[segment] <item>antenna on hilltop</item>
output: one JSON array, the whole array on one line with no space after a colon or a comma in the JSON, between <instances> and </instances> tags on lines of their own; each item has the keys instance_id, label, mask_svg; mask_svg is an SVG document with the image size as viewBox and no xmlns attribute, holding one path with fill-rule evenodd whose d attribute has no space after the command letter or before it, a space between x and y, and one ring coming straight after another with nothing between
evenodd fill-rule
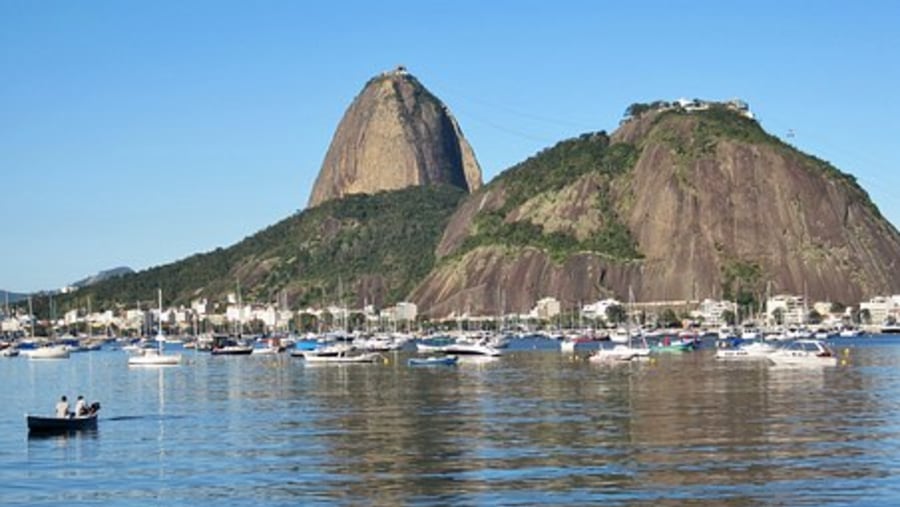
<instances>
[{"instance_id":1,"label":"antenna on hilltop","mask_svg":"<svg viewBox=\"0 0 900 507\"><path fill-rule=\"evenodd\" d=\"M786 136L788 138L793 138L795 137L795 133L793 129L788 129Z\"/></svg>"}]
</instances>

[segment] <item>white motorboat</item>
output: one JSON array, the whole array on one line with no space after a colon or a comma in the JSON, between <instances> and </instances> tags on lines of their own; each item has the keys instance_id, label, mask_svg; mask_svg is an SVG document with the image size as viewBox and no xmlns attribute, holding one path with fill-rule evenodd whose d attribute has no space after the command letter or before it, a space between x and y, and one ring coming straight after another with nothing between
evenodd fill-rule
<instances>
[{"instance_id":1,"label":"white motorboat","mask_svg":"<svg viewBox=\"0 0 900 507\"><path fill-rule=\"evenodd\" d=\"M837 358L833 351L820 340L804 339L792 342L768 354L767 358L776 365L793 366L837 366Z\"/></svg>"},{"instance_id":2,"label":"white motorboat","mask_svg":"<svg viewBox=\"0 0 900 507\"><path fill-rule=\"evenodd\" d=\"M383 358L380 354L372 352L356 353L348 350L339 352L335 354L320 354L310 351L303 354L304 361L311 364L346 363L373 363Z\"/></svg>"},{"instance_id":3,"label":"white motorboat","mask_svg":"<svg viewBox=\"0 0 900 507\"><path fill-rule=\"evenodd\" d=\"M633 347L629 345L618 344L611 348L601 348L589 357L589 361L600 363L628 361L643 358L649 356L650 352L650 347Z\"/></svg>"},{"instance_id":4,"label":"white motorboat","mask_svg":"<svg viewBox=\"0 0 900 507\"><path fill-rule=\"evenodd\" d=\"M443 347L442 351L446 354L458 356L479 356L498 357L502 355L502 351L489 345L477 343L454 343Z\"/></svg>"},{"instance_id":5,"label":"white motorboat","mask_svg":"<svg viewBox=\"0 0 900 507\"><path fill-rule=\"evenodd\" d=\"M128 362L128 366L173 366L181 364L181 354L165 354L160 350L144 349L142 354L129 357Z\"/></svg>"},{"instance_id":6,"label":"white motorboat","mask_svg":"<svg viewBox=\"0 0 900 507\"><path fill-rule=\"evenodd\" d=\"M753 340L746 343L742 343L734 347L723 347L716 350L715 358L722 360L761 360L765 359L772 353L777 350L777 348L765 342Z\"/></svg>"},{"instance_id":7,"label":"white motorboat","mask_svg":"<svg viewBox=\"0 0 900 507\"><path fill-rule=\"evenodd\" d=\"M51 345L28 350L23 350L21 353L32 360L50 360L65 359L69 358L70 354L67 346L63 345Z\"/></svg>"}]
</instances>

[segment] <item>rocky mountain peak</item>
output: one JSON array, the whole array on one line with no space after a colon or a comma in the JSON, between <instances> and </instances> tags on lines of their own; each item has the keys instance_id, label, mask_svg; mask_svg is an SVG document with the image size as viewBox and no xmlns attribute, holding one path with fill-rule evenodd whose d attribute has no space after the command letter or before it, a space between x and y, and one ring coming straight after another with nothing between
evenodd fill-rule
<instances>
[{"instance_id":1,"label":"rocky mountain peak","mask_svg":"<svg viewBox=\"0 0 900 507\"><path fill-rule=\"evenodd\" d=\"M472 191L482 186L481 171L473 151L448 108L403 67L399 66L392 71L385 72L371 79L351 104L338 126L312 191L309 202L310 207L350 194L371 193L420 185L445 184Z\"/></svg>"}]
</instances>

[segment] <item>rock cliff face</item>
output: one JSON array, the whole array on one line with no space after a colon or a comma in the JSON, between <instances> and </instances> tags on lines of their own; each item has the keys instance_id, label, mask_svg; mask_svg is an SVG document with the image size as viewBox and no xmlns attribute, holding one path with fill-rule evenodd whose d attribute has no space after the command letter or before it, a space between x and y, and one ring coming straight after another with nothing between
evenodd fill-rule
<instances>
[{"instance_id":1,"label":"rock cliff face","mask_svg":"<svg viewBox=\"0 0 900 507\"><path fill-rule=\"evenodd\" d=\"M382 74L369 81L350 106L339 125L327 153L309 200L309 207L350 194L367 193L440 183L452 185L472 192L481 186L481 171L473 151L447 107L402 67L395 71Z\"/></svg>"},{"instance_id":2,"label":"rock cliff face","mask_svg":"<svg viewBox=\"0 0 900 507\"><path fill-rule=\"evenodd\" d=\"M434 317L456 312L489 313L529 310L540 297L554 296L568 308L609 295L625 300L630 286L639 301L763 297L768 287L775 293L807 294L811 300L855 303L870 296L900 291L900 234L883 218L854 179L822 161L801 153L764 132L756 123L724 109L699 112L670 111L648 113L625 124L610 138L602 134L566 141L509 170L463 202L452 217L437 249L439 265L414 291L410 297Z\"/></svg>"}]
</instances>

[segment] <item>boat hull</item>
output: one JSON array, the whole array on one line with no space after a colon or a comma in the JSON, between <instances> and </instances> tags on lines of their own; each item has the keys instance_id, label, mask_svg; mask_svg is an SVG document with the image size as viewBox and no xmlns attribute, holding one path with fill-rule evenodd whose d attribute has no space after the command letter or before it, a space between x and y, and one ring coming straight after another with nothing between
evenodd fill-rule
<instances>
[{"instance_id":1,"label":"boat hull","mask_svg":"<svg viewBox=\"0 0 900 507\"><path fill-rule=\"evenodd\" d=\"M408 366L453 366L458 364L458 358L454 356L448 356L444 357L418 358L412 358L408 359Z\"/></svg>"},{"instance_id":2,"label":"boat hull","mask_svg":"<svg viewBox=\"0 0 900 507\"><path fill-rule=\"evenodd\" d=\"M181 355L175 355L145 354L147 355L129 357L128 362L128 366L178 366L181 362Z\"/></svg>"},{"instance_id":3,"label":"boat hull","mask_svg":"<svg viewBox=\"0 0 900 507\"><path fill-rule=\"evenodd\" d=\"M248 355L252 354L254 350L252 347L234 346L228 346L221 348L214 348L210 351L212 355Z\"/></svg>"},{"instance_id":4,"label":"boat hull","mask_svg":"<svg viewBox=\"0 0 900 507\"><path fill-rule=\"evenodd\" d=\"M353 363L373 363L383 357L377 353L367 353L352 355L338 354L340 355L319 355L308 353L303 356L306 363L315 364L330 364Z\"/></svg>"},{"instance_id":5,"label":"boat hull","mask_svg":"<svg viewBox=\"0 0 900 507\"><path fill-rule=\"evenodd\" d=\"M61 434L73 432L97 429L97 414L86 417L60 418L52 417L32 416L26 415L27 424L30 434Z\"/></svg>"}]
</instances>

